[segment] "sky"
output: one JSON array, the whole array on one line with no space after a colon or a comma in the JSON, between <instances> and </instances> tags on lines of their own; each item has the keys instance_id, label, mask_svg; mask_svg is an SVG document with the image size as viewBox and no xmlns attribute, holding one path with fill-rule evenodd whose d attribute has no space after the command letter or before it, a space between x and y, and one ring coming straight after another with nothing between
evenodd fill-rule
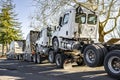
<instances>
[{"instance_id":1,"label":"sky","mask_svg":"<svg viewBox=\"0 0 120 80\"><path fill-rule=\"evenodd\" d=\"M19 22L21 22L21 26L22 26L23 38L26 39L26 37L29 32L32 29L29 27L30 26L30 22L31 22L30 16L32 16L34 14L34 10L35 10L34 6L33 6L33 0L13 0L14 4L16 4L15 11L18 15L17 17L18 17ZM82 0L82 1L86 1L86 0ZM80 0L81 1L81 0Z\"/></svg>"},{"instance_id":2,"label":"sky","mask_svg":"<svg viewBox=\"0 0 120 80\"><path fill-rule=\"evenodd\" d=\"M14 10L15 10L15 12L19 15L17 17L19 22L21 23L22 28L21 29L23 34L23 38L26 39L26 37L30 30L31 30L29 26L30 26L30 20L31 22L30 17L30 16L34 14L34 9L35 9L32 3L33 3L33 0L13 0L13 1L16 6Z\"/></svg>"}]
</instances>

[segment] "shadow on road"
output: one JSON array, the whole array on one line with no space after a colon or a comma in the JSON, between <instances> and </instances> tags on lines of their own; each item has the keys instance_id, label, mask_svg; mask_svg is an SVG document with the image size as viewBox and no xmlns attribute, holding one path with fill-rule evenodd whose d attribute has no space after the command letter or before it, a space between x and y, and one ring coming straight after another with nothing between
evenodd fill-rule
<instances>
[{"instance_id":1,"label":"shadow on road","mask_svg":"<svg viewBox=\"0 0 120 80\"><path fill-rule=\"evenodd\" d=\"M83 67L84 66L80 67L75 67L72 69L65 70L63 69L57 69L55 65L53 64L48 63L40 64L35 64L31 62L27 62L15 60L10 60L0 59L0 80L8 80L12 79L13 80L116 80L111 78L106 74L106 72L105 71L98 68L98 70L93 70L95 69L90 70Z\"/></svg>"}]
</instances>

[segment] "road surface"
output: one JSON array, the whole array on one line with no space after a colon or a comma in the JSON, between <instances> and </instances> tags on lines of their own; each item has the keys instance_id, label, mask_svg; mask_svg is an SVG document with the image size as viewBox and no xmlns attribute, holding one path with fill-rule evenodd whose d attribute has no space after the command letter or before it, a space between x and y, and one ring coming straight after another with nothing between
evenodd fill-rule
<instances>
[{"instance_id":1,"label":"road surface","mask_svg":"<svg viewBox=\"0 0 120 80\"><path fill-rule=\"evenodd\" d=\"M45 62L42 64L35 64L31 62L20 61L16 60L12 60L0 59L0 80L116 80L111 78L110 78L104 70L104 68L103 67L91 68L90 68L86 66L81 66L79 67L75 65L73 65L73 68L65 69L57 69L55 65L56 64L51 64L47 62Z\"/></svg>"}]
</instances>

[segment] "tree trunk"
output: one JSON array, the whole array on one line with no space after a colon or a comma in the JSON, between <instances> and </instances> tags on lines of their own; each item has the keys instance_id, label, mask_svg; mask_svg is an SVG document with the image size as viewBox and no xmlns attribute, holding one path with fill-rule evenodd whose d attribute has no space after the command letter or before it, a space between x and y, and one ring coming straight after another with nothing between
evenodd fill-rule
<instances>
[{"instance_id":1,"label":"tree trunk","mask_svg":"<svg viewBox=\"0 0 120 80\"><path fill-rule=\"evenodd\" d=\"M8 52L9 48L9 44L6 44L6 52Z\"/></svg>"},{"instance_id":2,"label":"tree trunk","mask_svg":"<svg viewBox=\"0 0 120 80\"><path fill-rule=\"evenodd\" d=\"M2 57L4 54L4 44L2 44Z\"/></svg>"},{"instance_id":3,"label":"tree trunk","mask_svg":"<svg viewBox=\"0 0 120 80\"><path fill-rule=\"evenodd\" d=\"M100 35L99 37L99 41L102 42L104 42L104 35Z\"/></svg>"},{"instance_id":4,"label":"tree trunk","mask_svg":"<svg viewBox=\"0 0 120 80\"><path fill-rule=\"evenodd\" d=\"M104 42L104 36L105 36L104 32L104 28L102 24L100 22L99 24L99 40L100 42Z\"/></svg>"},{"instance_id":5,"label":"tree trunk","mask_svg":"<svg viewBox=\"0 0 120 80\"><path fill-rule=\"evenodd\" d=\"M6 44L6 51L5 56L6 54L9 50L9 44Z\"/></svg>"}]
</instances>

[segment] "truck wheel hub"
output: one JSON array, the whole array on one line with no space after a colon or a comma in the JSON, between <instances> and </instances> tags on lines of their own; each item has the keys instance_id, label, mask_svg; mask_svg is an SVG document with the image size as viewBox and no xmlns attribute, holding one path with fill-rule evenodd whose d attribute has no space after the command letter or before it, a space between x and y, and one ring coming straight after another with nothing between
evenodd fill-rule
<instances>
[{"instance_id":1,"label":"truck wheel hub","mask_svg":"<svg viewBox=\"0 0 120 80\"><path fill-rule=\"evenodd\" d=\"M58 45L56 41L54 43L54 49L57 49Z\"/></svg>"},{"instance_id":2,"label":"truck wheel hub","mask_svg":"<svg viewBox=\"0 0 120 80\"><path fill-rule=\"evenodd\" d=\"M49 58L50 62L51 61L53 60L53 55L54 54L50 53Z\"/></svg>"},{"instance_id":3,"label":"truck wheel hub","mask_svg":"<svg viewBox=\"0 0 120 80\"><path fill-rule=\"evenodd\" d=\"M110 58L108 62L108 68L109 68L111 72L116 73L120 73L120 58L116 56L114 56Z\"/></svg>"},{"instance_id":4,"label":"truck wheel hub","mask_svg":"<svg viewBox=\"0 0 120 80\"><path fill-rule=\"evenodd\" d=\"M95 54L93 50L88 50L86 56L87 61L91 63L93 63L95 60Z\"/></svg>"}]
</instances>

